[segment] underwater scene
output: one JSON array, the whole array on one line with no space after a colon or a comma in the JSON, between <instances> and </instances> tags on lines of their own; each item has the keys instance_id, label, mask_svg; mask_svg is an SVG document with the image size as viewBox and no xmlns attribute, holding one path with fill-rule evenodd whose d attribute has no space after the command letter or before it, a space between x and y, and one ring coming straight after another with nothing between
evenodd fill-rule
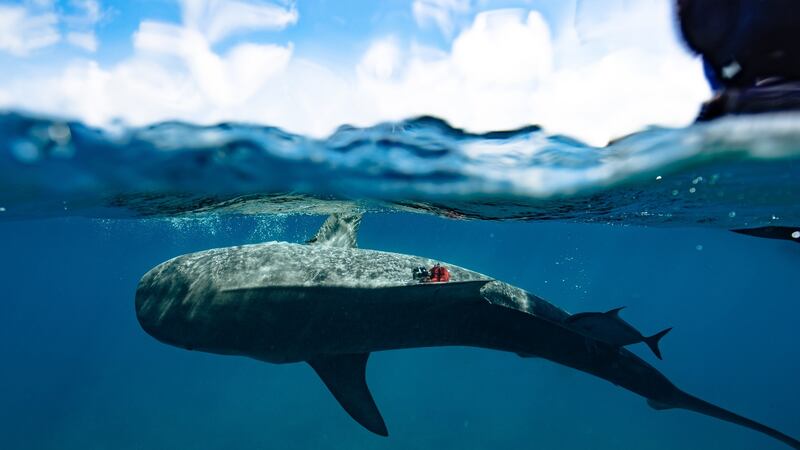
<instances>
[{"instance_id":1,"label":"underwater scene","mask_svg":"<svg viewBox=\"0 0 800 450\"><path fill-rule=\"evenodd\" d=\"M373 2L195 1L102 2L87 0L0 2L0 62L14 69L0 75L0 447L17 450L197 449L712 449L739 450L800 448L800 353L797 320L800 315L800 78L800 51L780 34L800 24L800 14L785 14L786 0L719 2L698 0L559 2L428 0ZM736 32L760 40L729 38L723 52L712 34L737 20ZM347 51L364 53L349 80L344 73ZM583 90L590 83L608 83L607 89Z\"/></svg>"},{"instance_id":2,"label":"underwater scene","mask_svg":"<svg viewBox=\"0 0 800 450\"><path fill-rule=\"evenodd\" d=\"M140 278L154 266L178 255L216 248L280 241L303 244L315 235L328 214L362 212L357 248L421 256L448 265L458 265L521 288L569 312L605 311L624 306L623 318L647 335L674 326L661 345L661 361L642 343L629 348L688 392L789 433L797 433L800 359L795 326L800 248L792 239L762 239L729 231L799 223L800 159L786 129L735 123L756 130L743 144L717 144L716 155L682 156L692 150L663 142L683 141L714 130L655 130L597 149L526 130L495 136L466 136L432 119L341 133L354 135L347 144L313 141L267 129L227 126L200 129L172 123L130 132L125 138L111 137L77 123L50 122L8 114L3 117L4 143L12 143L3 156L2 266L5 312L3 316L3 434L13 448L509 448L532 444L544 448L783 448L782 444L751 431L682 410L656 411L641 398L604 380L546 360L460 346L409 349L374 353L365 376L391 434L387 441L364 430L343 411L307 364L268 364L243 357L221 356L164 345L146 334L137 320L134 298ZM487 179L492 167L471 174L470 146L528 146L530 163L514 162L515 170L572 174L581 181L584 173L635 163L648 169L578 188L568 194L503 193ZM412 270L399 267L393 276L412 284ZM199 142L193 146L168 148L160 142ZM48 133L67 134L66 142L54 143ZM20 159L20 146L30 148L31 160ZM448 173L426 173L439 163ZM448 315L468 314L454 306ZM278 134L284 147L271 143ZM314 150L319 156L296 156Z\"/></svg>"}]
</instances>

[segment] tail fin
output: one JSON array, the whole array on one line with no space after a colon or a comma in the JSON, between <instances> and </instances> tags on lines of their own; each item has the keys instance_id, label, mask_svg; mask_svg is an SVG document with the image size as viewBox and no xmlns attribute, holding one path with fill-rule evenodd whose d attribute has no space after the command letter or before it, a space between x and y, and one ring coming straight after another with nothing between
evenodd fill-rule
<instances>
[{"instance_id":1,"label":"tail fin","mask_svg":"<svg viewBox=\"0 0 800 450\"><path fill-rule=\"evenodd\" d=\"M645 337L643 340L649 347L658 359L663 359L660 350L658 346L660 340L673 329L670 327L654 335L649 337Z\"/></svg>"},{"instance_id":2,"label":"tail fin","mask_svg":"<svg viewBox=\"0 0 800 450\"><path fill-rule=\"evenodd\" d=\"M693 411L713 417L755 430L765 434L786 444L792 448L800 450L800 441L767 426L731 412L717 406L685 393L681 392L682 399L673 406Z\"/></svg>"}]
</instances>

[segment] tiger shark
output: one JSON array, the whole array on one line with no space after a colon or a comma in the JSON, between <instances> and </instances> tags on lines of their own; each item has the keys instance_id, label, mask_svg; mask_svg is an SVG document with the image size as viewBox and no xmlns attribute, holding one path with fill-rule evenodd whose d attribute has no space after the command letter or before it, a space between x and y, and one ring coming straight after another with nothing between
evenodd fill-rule
<instances>
[{"instance_id":1,"label":"tiger shark","mask_svg":"<svg viewBox=\"0 0 800 450\"><path fill-rule=\"evenodd\" d=\"M311 366L346 412L363 427L383 437L389 432L366 383L366 365L371 352L437 346L468 346L516 353L523 357L540 357L600 377L645 398L650 406L658 410L677 408L689 410L753 429L800 450L800 442L774 429L714 405L682 391L654 367L607 336L590 334L615 327L578 327L574 317L540 297L486 275L446 263L451 275L450 282L421 282L412 278L414 268L431 266L438 261L423 257L356 248L356 235L361 219L359 214L335 214L329 217L314 238L304 244L273 242L208 250L176 257L146 272L137 288L135 302L137 318L144 331L163 343L182 348L218 354L245 356L273 364L305 362Z\"/></svg>"}]
</instances>

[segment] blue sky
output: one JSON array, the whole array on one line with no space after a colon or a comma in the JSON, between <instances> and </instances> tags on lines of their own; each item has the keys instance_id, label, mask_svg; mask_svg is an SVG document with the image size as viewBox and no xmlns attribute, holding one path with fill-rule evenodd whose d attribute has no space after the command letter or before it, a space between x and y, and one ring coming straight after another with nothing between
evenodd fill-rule
<instances>
[{"instance_id":1,"label":"blue sky","mask_svg":"<svg viewBox=\"0 0 800 450\"><path fill-rule=\"evenodd\" d=\"M291 131L322 136L344 122L361 125L431 113L467 129L486 130L540 123L550 132L569 134L597 144L651 124L683 125L689 122L708 93L698 61L684 49L676 36L669 0L449 0L275 0L150 0L128 1L92 0L32 0L12 2L0 0L0 103L0 107L78 118L102 127L118 119L135 126L173 118L203 123L232 120L278 125Z\"/></svg>"}]
</instances>

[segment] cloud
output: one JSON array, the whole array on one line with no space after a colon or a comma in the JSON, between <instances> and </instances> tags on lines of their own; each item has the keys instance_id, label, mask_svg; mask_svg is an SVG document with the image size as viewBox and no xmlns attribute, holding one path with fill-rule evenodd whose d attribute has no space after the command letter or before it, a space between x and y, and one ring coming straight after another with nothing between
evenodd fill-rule
<instances>
[{"instance_id":1,"label":"cloud","mask_svg":"<svg viewBox=\"0 0 800 450\"><path fill-rule=\"evenodd\" d=\"M95 0L70 0L69 5L71 10L70 13L61 15L61 22L70 30L66 35L66 39L67 43L90 53L95 53L99 45L95 30L96 25L108 14L102 7L99 1Z\"/></svg>"},{"instance_id":2,"label":"cloud","mask_svg":"<svg viewBox=\"0 0 800 450\"><path fill-rule=\"evenodd\" d=\"M394 38L387 38L373 42L362 58L357 69L363 76L376 79L383 80L391 78L400 68L402 52Z\"/></svg>"},{"instance_id":3,"label":"cloud","mask_svg":"<svg viewBox=\"0 0 800 450\"><path fill-rule=\"evenodd\" d=\"M16 56L27 56L35 50L53 45L61 41L62 36L58 28L67 29L65 37L67 43L90 52L95 52L98 46L98 41L93 28L102 18L104 13L99 2L95 0L70 0L66 6L57 10L54 0L29 0L22 5L16 6L0 5L0 51L6 51Z\"/></svg>"},{"instance_id":4,"label":"cloud","mask_svg":"<svg viewBox=\"0 0 800 450\"><path fill-rule=\"evenodd\" d=\"M53 12L34 12L23 6L0 5L0 51L4 51L16 56L26 56L35 50L53 45L59 41L60 37L57 27L58 18Z\"/></svg>"},{"instance_id":5,"label":"cloud","mask_svg":"<svg viewBox=\"0 0 800 450\"><path fill-rule=\"evenodd\" d=\"M412 7L412 13L418 25L422 27L433 25L437 26L445 37L451 37L454 30L454 16L466 13L470 10L470 0L414 0Z\"/></svg>"},{"instance_id":6,"label":"cloud","mask_svg":"<svg viewBox=\"0 0 800 450\"><path fill-rule=\"evenodd\" d=\"M71 23L73 25L87 25L92 26L98 23L103 18L104 14L99 1L95 0L70 0L70 5L80 13L78 14L66 17L66 21Z\"/></svg>"},{"instance_id":7,"label":"cloud","mask_svg":"<svg viewBox=\"0 0 800 450\"><path fill-rule=\"evenodd\" d=\"M457 35L449 52L410 50L405 60L393 62L392 78L376 76L374 71L359 70L360 84L379 107L381 118L401 118L418 114L434 114L447 119L457 126L480 131L521 126L530 123L542 124L549 132L569 134L600 146L611 139L653 124L683 126L693 119L699 105L709 94L699 61L684 51L675 37L669 4L658 1L640 1L600 15L583 17L578 31L572 25L572 18L554 34L536 11L497 10L478 13L472 24ZM377 41L366 55L385 42ZM366 57L361 66L370 66ZM393 53L404 54L401 47Z\"/></svg>"},{"instance_id":8,"label":"cloud","mask_svg":"<svg viewBox=\"0 0 800 450\"><path fill-rule=\"evenodd\" d=\"M155 22L143 22L134 38L134 46L137 51L147 54L172 56L180 63L180 67L173 67L173 70L188 70L189 74L199 90L216 106L228 106L246 101L253 94L275 73L281 71L287 64L292 52L291 46L284 47L275 45L251 44L240 44L232 48L227 54L220 56L210 48L210 43L205 36L193 29Z\"/></svg>"},{"instance_id":9,"label":"cloud","mask_svg":"<svg viewBox=\"0 0 800 450\"><path fill-rule=\"evenodd\" d=\"M98 47L98 43L96 35L92 32L69 32L66 36L67 43L92 53L96 51Z\"/></svg>"},{"instance_id":10,"label":"cloud","mask_svg":"<svg viewBox=\"0 0 800 450\"><path fill-rule=\"evenodd\" d=\"M477 15L472 26L457 37L452 46L451 61L460 76L470 82L498 85L510 85L535 83L550 72L553 55L551 49L549 27L538 12L532 11L526 14L521 10L510 9L482 13Z\"/></svg>"},{"instance_id":11,"label":"cloud","mask_svg":"<svg viewBox=\"0 0 800 450\"><path fill-rule=\"evenodd\" d=\"M9 83L10 92L15 93L10 105L27 109L80 118L93 125L107 125L118 118L136 125L177 118L200 122L210 122L233 119L263 121L258 112L265 109L261 105L275 100L263 96L265 84L275 82L276 75L285 72L293 51L292 45L242 43L234 45L222 54L212 49L213 38L220 35L198 26L191 18L182 24L143 21L133 36L134 55L106 69L92 60L74 60L57 77L45 76L20 79ZM91 37L71 34L75 44L91 44ZM230 16L225 23L228 30L234 30ZM239 23L243 26L253 23L246 18ZM198 2L186 2L186 7L190 8ZM222 11L214 8L204 8L208 11ZM194 14L190 10L184 17Z\"/></svg>"},{"instance_id":12,"label":"cloud","mask_svg":"<svg viewBox=\"0 0 800 450\"><path fill-rule=\"evenodd\" d=\"M242 32L262 29L273 30L279 30L296 23L298 19L298 13L294 6L282 7L274 4L255 1L217 0L181 0L184 26L202 33L211 44L216 43L234 34Z\"/></svg>"},{"instance_id":13,"label":"cloud","mask_svg":"<svg viewBox=\"0 0 800 450\"><path fill-rule=\"evenodd\" d=\"M363 126L386 120L397 120L421 114L433 114L469 130L482 131L512 128L533 123L543 125L548 132L567 134L599 145L652 124L682 126L692 121L700 102L709 95L699 61L684 51L675 35L668 3L658 0L642 0L599 14L583 14L577 30L571 17L551 28L537 11L514 9L486 11L476 14L471 23L461 29L447 49L427 47L398 36L376 38L354 65L333 67L297 56L293 45L239 43L222 52L213 49L215 41L252 26L252 21L227 19L220 25L209 25L217 19L205 15L224 7L214 2L184 2L183 24L144 21L133 36L134 54L113 66L104 67L92 61L78 60L57 76L41 75L4 83L7 104L50 113L80 118L94 125L105 125L118 118L134 126L175 118L204 124L232 120L275 125L294 132L323 136L345 122ZM279 28L298 18L292 7L286 7L269 22Z\"/></svg>"},{"instance_id":14,"label":"cloud","mask_svg":"<svg viewBox=\"0 0 800 450\"><path fill-rule=\"evenodd\" d=\"M549 29L539 13L519 10L498 10L478 14L470 27L466 29L454 40L450 52L440 52L420 47L409 49L407 60L395 63L404 70L390 79L371 76L369 70L360 70L359 84L364 91L378 105L381 117L396 119L419 114L432 114L448 119L456 125L482 130L514 127L530 123L533 107L531 94L550 72L552 63L552 51L549 38Z\"/></svg>"}]
</instances>

